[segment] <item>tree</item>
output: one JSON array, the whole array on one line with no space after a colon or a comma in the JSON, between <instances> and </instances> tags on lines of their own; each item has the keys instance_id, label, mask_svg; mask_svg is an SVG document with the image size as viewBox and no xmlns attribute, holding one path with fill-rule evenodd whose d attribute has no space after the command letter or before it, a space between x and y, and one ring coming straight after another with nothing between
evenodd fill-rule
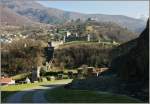
<instances>
[{"instance_id":1,"label":"tree","mask_svg":"<svg viewBox=\"0 0 150 104\"><path fill-rule=\"evenodd\" d=\"M3 65L2 69L4 69L1 71L6 71L5 69L7 68L8 73L9 72L15 71L16 73L23 72L27 72L32 70L32 67L36 67L35 68L38 66L41 66L43 61L44 61L43 52L43 43L40 41L33 41L32 39L30 40L23 40L15 41L10 44L3 46L3 49L6 51L2 51L2 67ZM24 46L25 42L27 44L25 48Z\"/></svg>"}]
</instances>

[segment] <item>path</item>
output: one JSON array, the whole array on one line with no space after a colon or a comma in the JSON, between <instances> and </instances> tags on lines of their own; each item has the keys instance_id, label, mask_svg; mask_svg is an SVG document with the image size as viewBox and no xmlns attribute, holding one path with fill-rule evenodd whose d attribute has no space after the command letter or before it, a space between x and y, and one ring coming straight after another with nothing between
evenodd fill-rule
<instances>
[{"instance_id":1,"label":"path","mask_svg":"<svg viewBox=\"0 0 150 104\"><path fill-rule=\"evenodd\" d=\"M47 101L44 96L46 89L52 89L56 87L57 86L53 87L55 86L45 86L40 89L34 92L34 94L32 100L33 103L47 103Z\"/></svg>"},{"instance_id":2,"label":"path","mask_svg":"<svg viewBox=\"0 0 150 104\"><path fill-rule=\"evenodd\" d=\"M31 104L32 102L35 103L46 103L47 102L44 96L44 94L46 90L47 89L51 89L57 87L56 85L52 86L44 85L40 86L39 86L35 88L26 89L22 91L18 92L14 94L9 97L8 98L6 103L22 103L25 101L22 101L27 99L23 99L23 96L29 93L32 93L33 95L31 99L32 99L32 100Z\"/></svg>"}]
</instances>

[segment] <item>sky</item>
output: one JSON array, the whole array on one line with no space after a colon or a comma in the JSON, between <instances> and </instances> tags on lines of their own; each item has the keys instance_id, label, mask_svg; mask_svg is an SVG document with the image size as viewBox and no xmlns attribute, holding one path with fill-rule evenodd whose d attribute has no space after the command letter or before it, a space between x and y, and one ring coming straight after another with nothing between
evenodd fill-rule
<instances>
[{"instance_id":1,"label":"sky","mask_svg":"<svg viewBox=\"0 0 150 104\"><path fill-rule=\"evenodd\" d=\"M119 15L123 15L136 18L144 17L148 17L149 15L149 1L37 1L41 4L47 7L55 8L64 10L68 11L72 11L77 12L91 14L102 14Z\"/></svg>"}]
</instances>

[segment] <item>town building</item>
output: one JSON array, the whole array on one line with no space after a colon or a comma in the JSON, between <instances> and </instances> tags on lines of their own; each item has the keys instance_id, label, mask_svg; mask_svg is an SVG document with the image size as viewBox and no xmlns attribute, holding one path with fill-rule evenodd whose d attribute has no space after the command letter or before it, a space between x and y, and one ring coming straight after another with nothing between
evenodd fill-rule
<instances>
[{"instance_id":1,"label":"town building","mask_svg":"<svg viewBox=\"0 0 150 104\"><path fill-rule=\"evenodd\" d=\"M100 76L100 74L110 69L107 67L98 68L92 67L86 67L84 68L78 68L78 78L83 77L91 77L96 76L96 77Z\"/></svg>"},{"instance_id":2,"label":"town building","mask_svg":"<svg viewBox=\"0 0 150 104\"><path fill-rule=\"evenodd\" d=\"M1 77L0 80L0 84L3 85L10 85L15 84L15 79L14 81L11 77L9 78L10 77L4 78L6 77Z\"/></svg>"}]
</instances>

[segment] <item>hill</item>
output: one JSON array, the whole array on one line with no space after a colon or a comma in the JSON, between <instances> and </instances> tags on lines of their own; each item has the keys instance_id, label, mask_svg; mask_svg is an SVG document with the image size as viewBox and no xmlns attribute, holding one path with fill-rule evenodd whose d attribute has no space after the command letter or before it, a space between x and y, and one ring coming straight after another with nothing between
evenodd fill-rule
<instances>
[{"instance_id":1,"label":"hill","mask_svg":"<svg viewBox=\"0 0 150 104\"><path fill-rule=\"evenodd\" d=\"M69 85L65 87L76 89L92 90L107 91L115 93L126 94L126 95L140 99L145 102L148 102L149 98L149 52L149 22L147 22L147 25L145 29L137 39L132 40L117 47L109 51L111 54L109 59L113 59L109 61L111 61L110 70L106 71L105 73L98 77L86 78L88 79L80 80L75 80Z\"/></svg>"},{"instance_id":2,"label":"hill","mask_svg":"<svg viewBox=\"0 0 150 104\"><path fill-rule=\"evenodd\" d=\"M121 26L126 27L130 30L134 31L135 32L141 32L145 26L145 22L143 20L137 19L136 19L129 17L121 15L113 15L95 14L86 14L74 12L70 12L57 9L53 8L49 8L45 7L38 3L34 1L23 1L13 0L15 1L7 0L1 0L0 4L7 6L9 8L19 14L27 17L33 21L50 24L59 24L67 22L73 20L79 19L79 18L83 21L87 20L89 18L97 18L95 19L99 22L114 22L120 25Z\"/></svg>"},{"instance_id":3,"label":"hill","mask_svg":"<svg viewBox=\"0 0 150 104\"><path fill-rule=\"evenodd\" d=\"M70 40L74 40L74 38L78 37L76 36L83 37L79 39L82 40L87 41L87 35L90 34L90 40L93 41L98 41L96 42L100 41L103 42L103 41L107 42L106 41L110 42L115 41L120 43L129 41L138 37L138 34L130 31L126 28L124 28L117 24L112 22L105 22L89 21L88 20L83 23L75 21L62 26L66 28L63 28L69 30L72 34L72 35L67 37L66 40L66 41L70 39Z\"/></svg>"}]
</instances>

